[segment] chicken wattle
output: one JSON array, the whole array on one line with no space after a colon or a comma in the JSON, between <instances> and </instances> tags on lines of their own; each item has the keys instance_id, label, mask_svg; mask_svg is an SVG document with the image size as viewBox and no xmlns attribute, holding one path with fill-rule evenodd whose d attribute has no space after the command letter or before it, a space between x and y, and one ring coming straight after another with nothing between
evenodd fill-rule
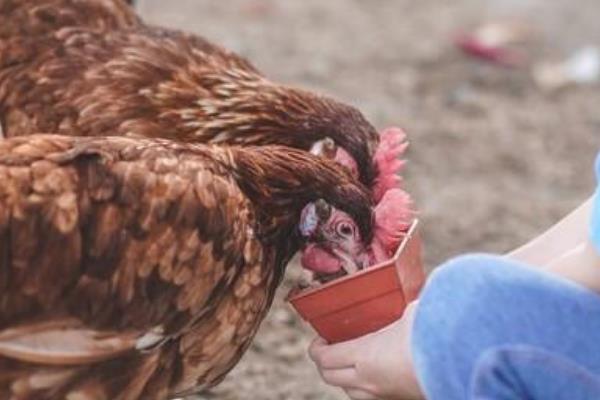
<instances>
[{"instance_id":1,"label":"chicken wattle","mask_svg":"<svg viewBox=\"0 0 600 400\"><path fill-rule=\"evenodd\" d=\"M311 243L303 250L301 261L302 266L317 273L326 274L333 274L339 271L342 267L342 262L335 255L316 244Z\"/></svg>"}]
</instances>

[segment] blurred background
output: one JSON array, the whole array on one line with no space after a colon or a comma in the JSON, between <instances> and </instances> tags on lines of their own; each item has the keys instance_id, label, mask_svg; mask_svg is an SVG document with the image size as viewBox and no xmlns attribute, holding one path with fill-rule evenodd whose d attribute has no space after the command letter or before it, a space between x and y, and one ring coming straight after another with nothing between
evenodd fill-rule
<instances>
[{"instance_id":1,"label":"blurred background","mask_svg":"<svg viewBox=\"0 0 600 400\"><path fill-rule=\"evenodd\" d=\"M247 57L272 79L326 93L359 107L379 129L393 124L405 128L411 143L405 175L407 189L415 196L423 222L427 264L430 269L454 255L470 251L505 252L550 225L591 193L593 185L592 161L600 146L600 63L596 45L600 47L599 0L367 0L182 0L176 1L140 0L140 12L148 22L195 32ZM291 265L285 285L249 352L225 381L205 398L274 400L345 399L344 393L324 386L304 352L313 335L282 300L296 275Z\"/></svg>"}]
</instances>

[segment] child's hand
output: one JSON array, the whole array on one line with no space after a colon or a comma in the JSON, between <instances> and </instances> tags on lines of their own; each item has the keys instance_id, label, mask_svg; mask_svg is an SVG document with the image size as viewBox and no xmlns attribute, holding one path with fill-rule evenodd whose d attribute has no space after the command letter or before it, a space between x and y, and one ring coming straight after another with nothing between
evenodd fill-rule
<instances>
[{"instance_id":1,"label":"child's hand","mask_svg":"<svg viewBox=\"0 0 600 400\"><path fill-rule=\"evenodd\" d=\"M315 339L309 349L309 355L316 364L323 379L328 384L342 388L351 399L359 400L386 399L424 399L417 381L412 364L410 346L410 333L417 302L413 302L408 306L402 319L375 333L346 342L330 345L320 338Z\"/></svg>"}]
</instances>

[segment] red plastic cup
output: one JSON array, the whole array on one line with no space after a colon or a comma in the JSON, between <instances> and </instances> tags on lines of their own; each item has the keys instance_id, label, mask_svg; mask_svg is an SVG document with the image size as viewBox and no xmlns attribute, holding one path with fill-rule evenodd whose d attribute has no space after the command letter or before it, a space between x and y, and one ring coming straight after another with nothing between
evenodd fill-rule
<instances>
[{"instance_id":1,"label":"red plastic cup","mask_svg":"<svg viewBox=\"0 0 600 400\"><path fill-rule=\"evenodd\" d=\"M356 338L381 329L401 317L407 304L416 298L425 281L425 276L421 254L421 241L418 231L418 220L415 220L392 258L379 264L312 289L303 290L293 289L288 296L288 300L300 315L329 343L336 343Z\"/></svg>"}]
</instances>

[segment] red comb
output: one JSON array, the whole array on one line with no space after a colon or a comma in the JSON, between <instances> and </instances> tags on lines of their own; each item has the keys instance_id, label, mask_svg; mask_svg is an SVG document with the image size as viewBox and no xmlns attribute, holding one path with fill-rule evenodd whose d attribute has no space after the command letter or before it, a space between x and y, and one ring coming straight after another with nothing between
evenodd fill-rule
<instances>
[{"instance_id":1,"label":"red comb","mask_svg":"<svg viewBox=\"0 0 600 400\"><path fill-rule=\"evenodd\" d=\"M388 128L383 131L381 135L380 143L374 155L374 160L378 170L378 174L373 191L374 200L378 203L388 190L399 187L402 180L399 173L405 162L399 158L404 152L408 146L405 132L399 128Z\"/></svg>"},{"instance_id":2,"label":"red comb","mask_svg":"<svg viewBox=\"0 0 600 400\"><path fill-rule=\"evenodd\" d=\"M375 208L375 237L389 253L388 256L395 250L414 219L415 213L410 195L399 188L394 188L387 191Z\"/></svg>"}]
</instances>

